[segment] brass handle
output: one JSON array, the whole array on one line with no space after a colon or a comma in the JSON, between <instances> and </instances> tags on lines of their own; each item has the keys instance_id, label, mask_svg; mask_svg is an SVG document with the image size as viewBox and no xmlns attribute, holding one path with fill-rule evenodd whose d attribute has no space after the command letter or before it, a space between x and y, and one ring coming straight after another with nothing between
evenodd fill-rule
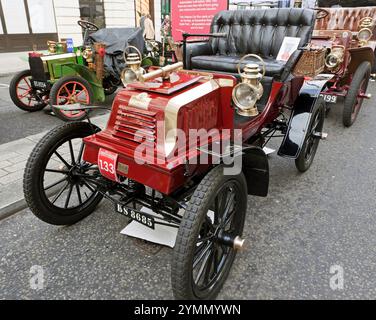
<instances>
[{"instance_id":1,"label":"brass handle","mask_svg":"<svg viewBox=\"0 0 376 320\"><path fill-rule=\"evenodd\" d=\"M183 63L181 62L176 62L178 63L171 64L152 71L144 75L141 75L139 80L143 82L157 78L161 76L164 77L168 74L179 69L183 67Z\"/></svg>"},{"instance_id":2,"label":"brass handle","mask_svg":"<svg viewBox=\"0 0 376 320\"><path fill-rule=\"evenodd\" d=\"M266 71L266 66L264 60L259 56L255 54L246 54L248 55L244 55L239 61L238 66L237 64L238 74L241 75L240 67L243 60L248 57L252 57L256 58L262 63L263 71L262 75L264 78Z\"/></svg>"}]
</instances>

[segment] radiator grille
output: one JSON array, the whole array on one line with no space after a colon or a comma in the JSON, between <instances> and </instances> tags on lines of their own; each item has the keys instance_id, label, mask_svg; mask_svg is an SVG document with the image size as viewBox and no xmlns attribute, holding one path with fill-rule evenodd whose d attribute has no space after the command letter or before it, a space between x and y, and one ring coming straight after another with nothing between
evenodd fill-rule
<instances>
[{"instance_id":1,"label":"radiator grille","mask_svg":"<svg viewBox=\"0 0 376 320\"><path fill-rule=\"evenodd\" d=\"M141 143L148 143L154 146L156 142L156 131L157 129L156 112L153 112L127 106L119 106L114 128L115 132L113 135L124 140L132 145L137 145Z\"/></svg>"}]
</instances>

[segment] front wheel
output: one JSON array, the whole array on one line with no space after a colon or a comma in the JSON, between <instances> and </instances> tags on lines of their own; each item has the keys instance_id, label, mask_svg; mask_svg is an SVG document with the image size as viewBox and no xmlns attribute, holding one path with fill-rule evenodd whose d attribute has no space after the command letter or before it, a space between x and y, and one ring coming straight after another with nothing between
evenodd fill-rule
<instances>
[{"instance_id":1,"label":"front wheel","mask_svg":"<svg viewBox=\"0 0 376 320\"><path fill-rule=\"evenodd\" d=\"M52 106L58 105L65 105L76 104L91 105L94 101L94 94L91 86L88 81L81 77L77 76L68 76L60 79L52 86L50 94L50 102L56 115L56 116L65 121L79 121L84 119L87 115L85 110L77 110L73 111L62 110L55 108Z\"/></svg>"},{"instance_id":2,"label":"front wheel","mask_svg":"<svg viewBox=\"0 0 376 320\"><path fill-rule=\"evenodd\" d=\"M46 99L48 96L48 92L46 92L32 88L31 83L31 70L25 70L16 74L12 79L10 83L9 92L11 98L14 104L19 108L25 111L32 112L42 110L46 105Z\"/></svg>"},{"instance_id":3,"label":"front wheel","mask_svg":"<svg viewBox=\"0 0 376 320\"><path fill-rule=\"evenodd\" d=\"M92 213L101 200L102 196L93 182L99 175L98 168L82 160L84 146L82 138L98 132L99 128L86 122L73 122L58 127L52 130L43 137L34 148L27 162L23 180L24 196L29 207L35 216L49 224L58 225L71 225Z\"/></svg>"},{"instance_id":4,"label":"front wheel","mask_svg":"<svg viewBox=\"0 0 376 320\"><path fill-rule=\"evenodd\" d=\"M367 89L369 81L371 71L371 67L370 63L366 61L361 63L355 72L347 94L344 102L343 117L343 122L344 126L349 127L354 123L358 115L364 100L361 96L366 94Z\"/></svg>"},{"instance_id":5,"label":"front wheel","mask_svg":"<svg viewBox=\"0 0 376 320\"><path fill-rule=\"evenodd\" d=\"M325 105L323 101L320 101L314 108L311 117L306 134L303 146L298 157L295 161L295 165L300 172L304 172L308 170L312 164L318 148L319 143L321 138L320 135L322 132L324 123L325 115Z\"/></svg>"},{"instance_id":6,"label":"front wheel","mask_svg":"<svg viewBox=\"0 0 376 320\"><path fill-rule=\"evenodd\" d=\"M171 266L172 278L172 285L175 298L180 299L212 299L216 297L228 276L236 254L235 242L240 241L244 225L247 203L247 185L244 175L224 175L222 166L217 166L206 175L196 189L190 200L186 211L182 219L178 233Z\"/></svg>"}]
</instances>

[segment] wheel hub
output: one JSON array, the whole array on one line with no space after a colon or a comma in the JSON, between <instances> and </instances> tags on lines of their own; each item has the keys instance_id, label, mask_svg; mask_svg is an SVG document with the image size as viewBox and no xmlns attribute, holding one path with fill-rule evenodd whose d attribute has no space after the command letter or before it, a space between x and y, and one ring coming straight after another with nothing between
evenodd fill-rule
<instances>
[{"instance_id":1,"label":"wheel hub","mask_svg":"<svg viewBox=\"0 0 376 320\"><path fill-rule=\"evenodd\" d=\"M68 171L67 175L68 179L69 182L74 183L79 183L81 180L80 174L84 173L85 172L81 165L80 164L76 164L69 168L66 168Z\"/></svg>"},{"instance_id":2,"label":"wheel hub","mask_svg":"<svg viewBox=\"0 0 376 320\"><path fill-rule=\"evenodd\" d=\"M236 250L240 250L244 249L244 244L245 240L243 239L238 235L234 235L225 231L221 230L216 237L219 243L223 244Z\"/></svg>"}]
</instances>

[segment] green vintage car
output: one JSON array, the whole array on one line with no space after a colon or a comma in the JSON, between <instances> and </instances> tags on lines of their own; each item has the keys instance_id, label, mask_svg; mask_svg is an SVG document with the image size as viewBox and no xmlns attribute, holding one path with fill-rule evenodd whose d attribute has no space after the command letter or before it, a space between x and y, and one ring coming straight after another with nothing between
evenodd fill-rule
<instances>
[{"instance_id":1,"label":"green vintage car","mask_svg":"<svg viewBox=\"0 0 376 320\"><path fill-rule=\"evenodd\" d=\"M54 106L58 105L81 104L88 105L105 100L105 96L113 94L122 83L120 75L125 66L124 57L124 51L127 46L137 47L142 53L144 48L144 41L141 28L121 28L99 29L95 24L81 20L77 22L84 29L84 45L70 49L65 42L55 43L49 43L49 52L30 52L28 57L30 68L15 75L10 84L10 96L15 105L23 110L31 112L41 110L48 105ZM82 110L61 110L53 107L55 115L64 120L80 120L86 117L86 112Z\"/></svg>"}]
</instances>

